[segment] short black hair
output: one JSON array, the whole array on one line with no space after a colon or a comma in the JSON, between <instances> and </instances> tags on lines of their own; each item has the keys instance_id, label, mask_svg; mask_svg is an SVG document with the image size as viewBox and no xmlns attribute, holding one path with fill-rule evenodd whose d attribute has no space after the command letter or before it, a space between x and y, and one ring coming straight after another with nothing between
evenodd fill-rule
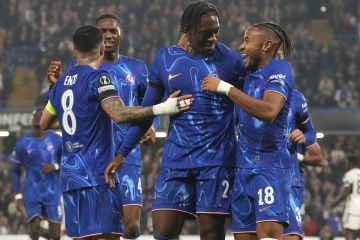
<instances>
[{"instance_id":1,"label":"short black hair","mask_svg":"<svg viewBox=\"0 0 360 240\"><path fill-rule=\"evenodd\" d=\"M279 44L276 49L275 54L275 56L280 47L283 52L285 58L287 58L292 54L293 50L292 44L290 39L284 29L280 26L274 23L270 22L261 22L263 23L258 23L252 26L252 27L256 27L262 29L266 29L272 31L273 35L274 33L276 37L279 41Z\"/></svg>"},{"instance_id":2,"label":"short black hair","mask_svg":"<svg viewBox=\"0 0 360 240\"><path fill-rule=\"evenodd\" d=\"M120 19L117 15L110 13L106 13L104 14L103 14L96 18L95 22L96 26L100 20L105 19L115 19L120 27L121 29L122 27L121 21Z\"/></svg>"},{"instance_id":3,"label":"short black hair","mask_svg":"<svg viewBox=\"0 0 360 240\"><path fill-rule=\"evenodd\" d=\"M184 11L184 12L181 18L180 25L180 32L185 33L189 32L190 30L195 29L198 25L201 19L201 17L206 16L214 16L218 17L220 23L220 21L219 14L217 8L212 3L205 1L198 1L189 4Z\"/></svg>"},{"instance_id":4,"label":"short black hair","mask_svg":"<svg viewBox=\"0 0 360 240\"><path fill-rule=\"evenodd\" d=\"M92 50L98 48L99 44L103 42L103 34L101 29L94 25L83 25L76 30L72 37L75 49L81 52L88 52Z\"/></svg>"}]
</instances>

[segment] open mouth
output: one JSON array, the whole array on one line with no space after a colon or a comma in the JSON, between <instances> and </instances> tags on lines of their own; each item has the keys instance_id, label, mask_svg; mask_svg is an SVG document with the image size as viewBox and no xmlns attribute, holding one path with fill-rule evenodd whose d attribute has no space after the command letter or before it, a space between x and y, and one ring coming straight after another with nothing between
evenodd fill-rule
<instances>
[{"instance_id":1,"label":"open mouth","mask_svg":"<svg viewBox=\"0 0 360 240\"><path fill-rule=\"evenodd\" d=\"M104 41L104 45L106 48L110 48L113 47L114 43L113 45L113 42L108 41Z\"/></svg>"}]
</instances>

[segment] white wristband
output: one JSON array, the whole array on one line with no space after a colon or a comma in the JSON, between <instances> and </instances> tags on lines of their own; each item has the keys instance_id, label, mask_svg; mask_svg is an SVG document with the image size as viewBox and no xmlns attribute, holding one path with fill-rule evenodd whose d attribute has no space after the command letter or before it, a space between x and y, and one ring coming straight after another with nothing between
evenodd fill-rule
<instances>
[{"instance_id":1,"label":"white wristband","mask_svg":"<svg viewBox=\"0 0 360 240\"><path fill-rule=\"evenodd\" d=\"M228 95L229 92L231 87L232 87L234 86L224 81L220 81L217 88L217 92L223 94Z\"/></svg>"},{"instance_id":2,"label":"white wristband","mask_svg":"<svg viewBox=\"0 0 360 240\"><path fill-rule=\"evenodd\" d=\"M54 166L55 171L58 171L60 169L59 164L55 163Z\"/></svg>"},{"instance_id":3,"label":"white wristband","mask_svg":"<svg viewBox=\"0 0 360 240\"><path fill-rule=\"evenodd\" d=\"M17 193L16 195L15 193L15 200L19 200L23 198L22 194L21 193Z\"/></svg>"},{"instance_id":4,"label":"white wristband","mask_svg":"<svg viewBox=\"0 0 360 240\"><path fill-rule=\"evenodd\" d=\"M302 162L304 159L304 155L299 153L297 153L297 155L298 161Z\"/></svg>"},{"instance_id":5,"label":"white wristband","mask_svg":"<svg viewBox=\"0 0 360 240\"><path fill-rule=\"evenodd\" d=\"M153 106L153 112L155 116L162 115L172 115L178 113L179 111L177 107L177 98L169 98L164 102Z\"/></svg>"}]
</instances>

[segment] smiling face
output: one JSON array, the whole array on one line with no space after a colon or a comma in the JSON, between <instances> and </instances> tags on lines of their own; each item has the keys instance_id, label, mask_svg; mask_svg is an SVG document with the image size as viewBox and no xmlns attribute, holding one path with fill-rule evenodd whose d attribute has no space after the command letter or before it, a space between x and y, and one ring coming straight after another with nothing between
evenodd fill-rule
<instances>
[{"instance_id":1,"label":"smiling face","mask_svg":"<svg viewBox=\"0 0 360 240\"><path fill-rule=\"evenodd\" d=\"M110 18L102 18L104 19L100 19L97 23L97 25L103 32L104 43L105 49L105 53L109 54L118 53L119 49L119 44L122 37L122 32L120 27L119 24L116 19Z\"/></svg>"},{"instance_id":2,"label":"smiling face","mask_svg":"<svg viewBox=\"0 0 360 240\"><path fill-rule=\"evenodd\" d=\"M263 32L259 31L256 27L251 27L246 30L246 31L244 35L244 42L239 46L239 50L241 51L244 62L245 67L247 70L251 70L253 71L259 69L263 52L263 49L265 40Z\"/></svg>"},{"instance_id":3,"label":"smiling face","mask_svg":"<svg viewBox=\"0 0 360 240\"><path fill-rule=\"evenodd\" d=\"M214 52L215 48L215 43L217 42L217 38L219 34L220 25L219 20L217 16L202 16L200 22L196 28L187 32L188 39L194 55L206 56L210 55Z\"/></svg>"}]
</instances>

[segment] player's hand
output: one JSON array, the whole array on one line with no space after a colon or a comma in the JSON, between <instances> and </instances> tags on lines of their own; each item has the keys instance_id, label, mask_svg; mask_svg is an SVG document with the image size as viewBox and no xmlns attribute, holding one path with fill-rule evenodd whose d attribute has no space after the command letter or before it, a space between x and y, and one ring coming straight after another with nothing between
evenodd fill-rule
<instances>
[{"instance_id":1,"label":"player's hand","mask_svg":"<svg viewBox=\"0 0 360 240\"><path fill-rule=\"evenodd\" d=\"M303 132L298 129L295 129L295 130L291 132L288 136L288 139L296 143L297 144L301 144L305 143L305 137L303 133Z\"/></svg>"},{"instance_id":2,"label":"player's hand","mask_svg":"<svg viewBox=\"0 0 360 240\"><path fill-rule=\"evenodd\" d=\"M55 166L52 164L50 164L42 163L42 171L46 174L48 174L52 172L56 171Z\"/></svg>"},{"instance_id":3,"label":"player's hand","mask_svg":"<svg viewBox=\"0 0 360 240\"><path fill-rule=\"evenodd\" d=\"M115 176L118 169L124 164L125 158L120 154L116 154L115 158L108 164L105 170L104 174L106 183L111 187L115 187Z\"/></svg>"},{"instance_id":4,"label":"player's hand","mask_svg":"<svg viewBox=\"0 0 360 240\"><path fill-rule=\"evenodd\" d=\"M50 83L50 85L51 85L55 84L58 79L59 79L62 74L62 66L60 61L51 61L47 71L47 76Z\"/></svg>"},{"instance_id":5,"label":"player's hand","mask_svg":"<svg viewBox=\"0 0 360 240\"><path fill-rule=\"evenodd\" d=\"M179 96L181 92L182 91L178 90L169 95L169 99L172 98L177 98L177 107L179 111L180 112L184 112L189 110L191 106L194 101L194 99L192 95L190 94L184 95L179 97Z\"/></svg>"},{"instance_id":6,"label":"player's hand","mask_svg":"<svg viewBox=\"0 0 360 240\"><path fill-rule=\"evenodd\" d=\"M23 199L16 199L16 209L21 212L23 209Z\"/></svg>"},{"instance_id":7,"label":"player's hand","mask_svg":"<svg viewBox=\"0 0 360 240\"><path fill-rule=\"evenodd\" d=\"M141 144L148 145L154 144L156 141L156 137L154 129L151 126L142 138L141 138L139 143Z\"/></svg>"},{"instance_id":8,"label":"player's hand","mask_svg":"<svg viewBox=\"0 0 360 240\"><path fill-rule=\"evenodd\" d=\"M202 81L202 90L204 91L217 92L218 86L221 80L219 78L211 76L206 76Z\"/></svg>"}]
</instances>

